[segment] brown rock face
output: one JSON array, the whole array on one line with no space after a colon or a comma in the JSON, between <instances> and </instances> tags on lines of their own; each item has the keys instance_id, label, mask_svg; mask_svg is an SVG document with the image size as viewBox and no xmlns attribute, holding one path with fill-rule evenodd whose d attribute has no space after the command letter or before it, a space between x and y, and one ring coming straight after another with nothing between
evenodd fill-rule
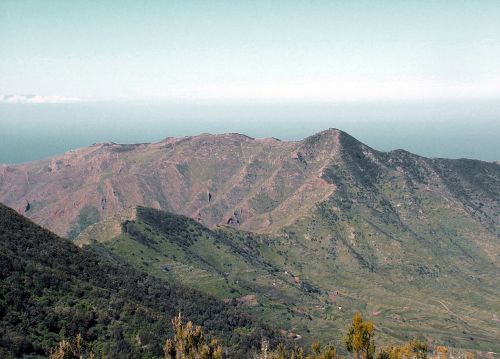
<instances>
[{"instance_id":1,"label":"brown rock face","mask_svg":"<svg viewBox=\"0 0 500 359\"><path fill-rule=\"evenodd\" d=\"M112 143L96 144L89 147L68 152L61 156L46 160L12 166L0 166L0 201L16 209L37 223L63 236L72 230L77 234L91 222L113 216L138 205L161 209L189 216L210 227L219 224L230 224L253 231L271 232L307 215L312 207L332 195L337 187L323 179L324 169L339 159L341 131L327 129L313 145L306 140L295 142L272 139L254 139L238 134L213 135L205 134L193 137L169 138L154 144L125 145Z\"/></svg>"},{"instance_id":2,"label":"brown rock face","mask_svg":"<svg viewBox=\"0 0 500 359\"><path fill-rule=\"evenodd\" d=\"M424 219L429 210L424 205L430 201L444 209L450 207L476 221L492 234L497 233L499 220L500 166L495 163L467 160L428 159L400 150L385 153L374 150L341 131L329 129L300 141L281 141L274 139L255 139L239 134L210 135L204 134L195 137L169 138L154 144L126 144L104 143L68 152L56 158L12 166L0 165L0 201L17 210L37 223L63 236L74 238L93 223L113 217L126 217L138 204L188 216L209 227L224 224L255 232L271 233L315 215L313 210L323 204L336 216L357 203L384 208L383 215L397 214L397 221L416 219L415 227L430 226ZM494 253L490 242L476 241L488 253ZM356 241L356 232L346 227L349 241Z\"/></svg>"}]
</instances>

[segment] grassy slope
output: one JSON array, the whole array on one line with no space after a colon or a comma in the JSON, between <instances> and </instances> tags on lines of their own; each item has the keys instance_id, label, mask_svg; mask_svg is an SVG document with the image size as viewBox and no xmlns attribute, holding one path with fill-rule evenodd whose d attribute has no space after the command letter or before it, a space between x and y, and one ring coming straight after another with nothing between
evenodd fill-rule
<instances>
[{"instance_id":1,"label":"grassy slope","mask_svg":"<svg viewBox=\"0 0 500 359\"><path fill-rule=\"evenodd\" d=\"M438 223L431 237L417 239L410 229L402 230L401 225L373 214L373 208L355 204L337 213L333 210L340 203L326 203L317 209L315 216L305 219L286 229L286 235L279 237L262 236L225 227L211 231L191 219L146 208L138 208L137 220L124 224L124 233L110 241L93 244L141 269L160 277L175 280L221 298L238 298L256 294L258 305L249 305L247 309L277 327L299 335L306 341L318 338L325 342L332 340L338 345L347 323L355 311L362 311L377 324L383 341L387 343L405 340L414 336L425 336L431 342L464 348L498 351L498 328L492 320L494 314L499 313L498 292L495 279L491 275L496 269L482 259L479 252L475 265L458 267L462 253L454 254L457 249L439 237L448 238L451 228L464 226L464 218L457 218L457 223L441 222L438 213L433 215L433 223ZM340 292L334 302L329 295L335 291ZM300 281L295 282L293 276L300 276Z\"/></svg>"},{"instance_id":2,"label":"grassy slope","mask_svg":"<svg viewBox=\"0 0 500 359\"><path fill-rule=\"evenodd\" d=\"M304 276L321 288L340 289L339 303L344 303L343 310L363 309L383 331L387 339L403 339L419 334L429 336L429 341L457 347L500 351L498 322L494 319L500 314L500 282L498 232L498 201L500 170L498 165L465 160L429 160L401 151L386 154L370 150L350 137L344 135L342 160L325 170L325 179L337 185L337 193L319 207L311 217L298 222L286 229L291 242L287 254L293 270L301 270ZM330 312L326 309L317 315L326 319ZM433 176L432 171L440 173L441 177Z\"/></svg>"},{"instance_id":3,"label":"grassy slope","mask_svg":"<svg viewBox=\"0 0 500 359\"><path fill-rule=\"evenodd\" d=\"M256 295L258 303L245 303L248 309L262 318L284 329L292 330L295 326L290 323L294 317L299 325L307 318L303 314L290 312L289 307L298 302L307 302L315 299L310 293L295 282L291 274L286 274L279 268L280 257L275 247L280 245L280 240L223 227L213 231L188 218L151 209L139 207L136 221L128 221L123 224L123 233L112 240L99 243L93 242L94 246L103 252L107 252L134 266L164 279L175 280L223 299L240 298L250 295Z\"/></svg>"}]
</instances>

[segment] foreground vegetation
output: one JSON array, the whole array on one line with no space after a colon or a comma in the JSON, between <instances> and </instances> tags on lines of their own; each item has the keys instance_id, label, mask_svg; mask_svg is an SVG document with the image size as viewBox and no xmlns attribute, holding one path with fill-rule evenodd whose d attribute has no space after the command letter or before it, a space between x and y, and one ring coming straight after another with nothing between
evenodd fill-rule
<instances>
[{"instance_id":1,"label":"foreground vegetation","mask_svg":"<svg viewBox=\"0 0 500 359\"><path fill-rule=\"evenodd\" d=\"M438 346L432 354L429 350L428 345L417 338L398 346L383 347L377 353L374 340L375 328L372 322L363 320L361 313L356 313L344 338L345 349L354 359L425 359L430 356L440 359L448 358L448 348ZM216 338L208 339L203 332L202 327L194 325L191 321L184 324L180 313L172 321L174 337L167 340L163 346L163 359L221 359L227 356L224 349ZM250 357L257 359L338 359L343 357L338 355L335 347L331 345L323 346L318 342L314 342L309 350L296 346L290 349L284 343L279 343L275 350L270 350L268 341L264 340L259 352L253 353ZM50 352L49 359L71 359L96 358L96 356L82 340L81 336L77 336L74 342L62 341ZM451 358L460 357L466 359L474 359L475 354L468 352L450 356Z\"/></svg>"}]
</instances>

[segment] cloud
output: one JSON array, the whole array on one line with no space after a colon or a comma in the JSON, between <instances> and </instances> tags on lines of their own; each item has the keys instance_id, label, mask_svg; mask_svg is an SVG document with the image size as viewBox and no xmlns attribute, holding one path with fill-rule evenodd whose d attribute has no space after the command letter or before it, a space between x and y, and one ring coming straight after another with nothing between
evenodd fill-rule
<instances>
[{"instance_id":1,"label":"cloud","mask_svg":"<svg viewBox=\"0 0 500 359\"><path fill-rule=\"evenodd\" d=\"M340 101L389 100L430 100L435 99L454 100L486 98L500 98L500 78L486 81L470 82L432 80L412 81L347 81L313 82L265 85L259 86L203 86L187 88L178 88L169 92L167 96L172 98L189 99L260 99L301 100Z\"/></svg>"},{"instance_id":2,"label":"cloud","mask_svg":"<svg viewBox=\"0 0 500 359\"><path fill-rule=\"evenodd\" d=\"M0 95L0 103L15 103L24 104L28 103L35 104L65 103L73 103L82 101L81 99L73 97L55 96L28 95Z\"/></svg>"}]
</instances>

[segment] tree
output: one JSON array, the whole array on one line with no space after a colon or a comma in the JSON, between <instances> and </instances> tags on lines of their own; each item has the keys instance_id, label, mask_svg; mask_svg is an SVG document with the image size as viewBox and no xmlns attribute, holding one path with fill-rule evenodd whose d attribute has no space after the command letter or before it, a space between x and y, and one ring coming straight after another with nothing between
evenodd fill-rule
<instances>
[{"instance_id":1,"label":"tree","mask_svg":"<svg viewBox=\"0 0 500 359\"><path fill-rule=\"evenodd\" d=\"M223 351L216 338L208 342L205 340L201 326L194 326L190 320L187 324L182 324L182 317L179 312L179 315L172 320L172 323L175 334L173 339L168 339L163 347L165 359L221 359L223 355Z\"/></svg>"},{"instance_id":2,"label":"tree","mask_svg":"<svg viewBox=\"0 0 500 359\"><path fill-rule=\"evenodd\" d=\"M437 346L436 348L437 358L440 359L447 359L448 355L448 348L447 348L444 346Z\"/></svg>"},{"instance_id":3,"label":"tree","mask_svg":"<svg viewBox=\"0 0 500 359\"><path fill-rule=\"evenodd\" d=\"M384 348L377 354L377 359L427 359L428 348L427 344L415 338L412 340L400 346L393 346Z\"/></svg>"},{"instance_id":4,"label":"tree","mask_svg":"<svg viewBox=\"0 0 500 359\"><path fill-rule=\"evenodd\" d=\"M86 344L82 338L82 337L79 333L74 341L69 341L63 340L59 342L56 348L50 351L48 358L51 359L83 359L85 358L92 359L96 358L92 351L88 349Z\"/></svg>"},{"instance_id":5,"label":"tree","mask_svg":"<svg viewBox=\"0 0 500 359\"><path fill-rule=\"evenodd\" d=\"M352 318L352 322L347 334L344 338L344 342L347 350L351 353L353 353L356 359L373 359L375 353L374 334L375 328L373 323L369 321L364 321L360 313L356 313Z\"/></svg>"}]
</instances>

